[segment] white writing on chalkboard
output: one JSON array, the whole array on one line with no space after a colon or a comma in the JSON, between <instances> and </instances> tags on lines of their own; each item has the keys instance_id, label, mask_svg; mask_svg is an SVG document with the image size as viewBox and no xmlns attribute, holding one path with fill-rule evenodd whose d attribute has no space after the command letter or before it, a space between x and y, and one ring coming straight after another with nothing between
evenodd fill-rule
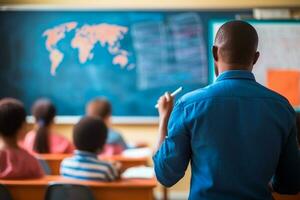
<instances>
[{"instance_id":1,"label":"white writing on chalkboard","mask_svg":"<svg viewBox=\"0 0 300 200\"><path fill-rule=\"evenodd\" d=\"M183 14L176 14L169 16L164 22L163 20L139 22L132 26L132 36L137 59L137 65L138 85L140 89L145 89L166 86L171 86L180 83L207 83L207 67L206 50L203 35L203 29L200 17L194 13L185 13Z\"/></svg>"}]
</instances>

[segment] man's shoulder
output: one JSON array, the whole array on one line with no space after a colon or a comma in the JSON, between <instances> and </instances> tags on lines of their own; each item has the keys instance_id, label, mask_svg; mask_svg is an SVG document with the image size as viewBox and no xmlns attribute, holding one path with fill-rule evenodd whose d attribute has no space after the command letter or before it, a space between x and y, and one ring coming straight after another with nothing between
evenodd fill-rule
<instances>
[{"instance_id":1,"label":"man's shoulder","mask_svg":"<svg viewBox=\"0 0 300 200\"><path fill-rule=\"evenodd\" d=\"M196 103L201 103L217 99L220 100L227 98L232 98L230 97L239 98L237 97L246 98L244 97L266 100L278 103L282 105L288 110L293 113L295 112L293 108L289 102L285 97L278 93L269 89L262 85L256 82L254 82L251 89L249 89L249 93L253 94L244 96L243 94L247 93L247 91L241 91L241 96L237 95L237 96L232 95L232 92L229 90L236 90L237 88L224 87L224 84L215 83L207 86L190 92L184 95L180 98L178 102L185 107L186 106Z\"/></svg>"},{"instance_id":2,"label":"man's shoulder","mask_svg":"<svg viewBox=\"0 0 300 200\"><path fill-rule=\"evenodd\" d=\"M276 102L281 104L292 113L295 113L295 111L287 98L280 94L275 91L272 90L258 83L257 82L257 87L265 94L264 97L264 98L269 99Z\"/></svg>"},{"instance_id":3,"label":"man's shoulder","mask_svg":"<svg viewBox=\"0 0 300 200\"><path fill-rule=\"evenodd\" d=\"M216 96L217 90L216 92L217 86L216 88L215 84L212 84L205 87L197 89L193 91L187 93L180 98L178 102L185 106L193 103L205 101Z\"/></svg>"}]
</instances>

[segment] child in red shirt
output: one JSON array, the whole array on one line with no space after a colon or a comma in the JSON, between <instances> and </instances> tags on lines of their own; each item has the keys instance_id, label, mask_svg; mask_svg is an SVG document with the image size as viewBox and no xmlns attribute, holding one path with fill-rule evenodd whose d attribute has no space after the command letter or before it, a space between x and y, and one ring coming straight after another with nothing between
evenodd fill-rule
<instances>
[{"instance_id":1,"label":"child in red shirt","mask_svg":"<svg viewBox=\"0 0 300 200\"><path fill-rule=\"evenodd\" d=\"M52 127L56 113L56 108L50 100L46 99L38 99L34 104L32 108L32 113L35 119L35 129L27 133L22 144L24 148L30 152L41 154L50 153L56 154L63 153L73 153L74 148L70 141L65 138L57 133L53 132Z\"/></svg>"},{"instance_id":2,"label":"child in red shirt","mask_svg":"<svg viewBox=\"0 0 300 200\"><path fill-rule=\"evenodd\" d=\"M1 100L0 101L0 179L23 179L38 178L42 177L44 173L41 167L36 159L25 150L18 146L18 136L22 133L24 128L26 115L25 110L22 103L17 100L10 98L6 98Z\"/></svg>"}]
</instances>

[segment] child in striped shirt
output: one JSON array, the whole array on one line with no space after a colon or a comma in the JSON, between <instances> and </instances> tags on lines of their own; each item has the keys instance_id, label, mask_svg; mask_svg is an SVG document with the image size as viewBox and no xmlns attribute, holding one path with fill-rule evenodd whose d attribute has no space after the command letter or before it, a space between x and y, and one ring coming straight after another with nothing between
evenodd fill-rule
<instances>
[{"instance_id":1,"label":"child in striped shirt","mask_svg":"<svg viewBox=\"0 0 300 200\"><path fill-rule=\"evenodd\" d=\"M104 145L107 137L107 128L103 122L100 118L92 117L84 117L76 124L73 130L73 141L76 148L75 152L73 157L68 158L64 159L61 165L61 175L67 178L71 178L83 180L108 181L112 181L119 178L119 172L118 167L108 162L102 161L97 159L97 155Z\"/></svg>"}]
</instances>

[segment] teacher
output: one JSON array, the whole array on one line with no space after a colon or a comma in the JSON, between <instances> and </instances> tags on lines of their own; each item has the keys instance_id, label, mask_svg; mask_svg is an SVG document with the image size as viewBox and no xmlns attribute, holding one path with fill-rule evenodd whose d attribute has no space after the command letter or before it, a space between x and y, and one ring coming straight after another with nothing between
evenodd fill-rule
<instances>
[{"instance_id":1,"label":"teacher","mask_svg":"<svg viewBox=\"0 0 300 200\"><path fill-rule=\"evenodd\" d=\"M193 91L180 98L173 108L173 98L168 92L158 100L160 121L159 126L160 137L157 151L153 158L157 178L160 183L168 187L173 185L183 177L190 161L191 163L190 200L272 200L271 189L280 193L296 193L300 191L300 155L296 137L297 132L296 127L294 110L285 98L257 83L252 72L253 66L259 58L259 52L257 52L258 38L256 30L249 23L242 21L230 21L221 26L217 33L212 51L215 65L215 70L217 78L215 82L207 87ZM278 48L275 42L273 48Z\"/></svg>"}]
</instances>

